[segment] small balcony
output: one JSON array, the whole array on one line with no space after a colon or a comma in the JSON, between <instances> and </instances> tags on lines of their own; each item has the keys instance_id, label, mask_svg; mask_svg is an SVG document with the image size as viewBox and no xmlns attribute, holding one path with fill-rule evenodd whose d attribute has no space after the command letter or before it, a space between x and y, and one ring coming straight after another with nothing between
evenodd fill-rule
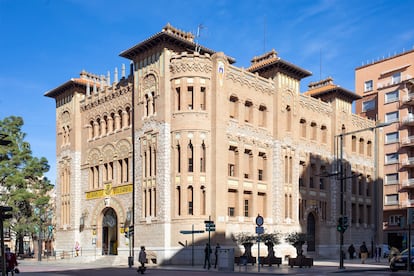
<instances>
[{"instance_id":1,"label":"small balcony","mask_svg":"<svg viewBox=\"0 0 414 276\"><path fill-rule=\"evenodd\" d=\"M401 165L404 167L414 167L414 157L410 157L406 159L401 161Z\"/></svg>"},{"instance_id":2,"label":"small balcony","mask_svg":"<svg viewBox=\"0 0 414 276\"><path fill-rule=\"evenodd\" d=\"M402 191L406 191L410 189L414 189L414 178L410 178L406 180L404 180L402 181L402 185L401 185L400 189L401 193Z\"/></svg>"},{"instance_id":3,"label":"small balcony","mask_svg":"<svg viewBox=\"0 0 414 276\"><path fill-rule=\"evenodd\" d=\"M414 207L414 199L410 199L408 200L404 201L406 202L402 202L402 206L405 207Z\"/></svg>"},{"instance_id":4,"label":"small balcony","mask_svg":"<svg viewBox=\"0 0 414 276\"><path fill-rule=\"evenodd\" d=\"M410 114L412 113L409 114L405 117L403 118L402 123L404 125L410 126L414 126L414 114Z\"/></svg>"},{"instance_id":5,"label":"small balcony","mask_svg":"<svg viewBox=\"0 0 414 276\"><path fill-rule=\"evenodd\" d=\"M404 96L402 99L402 104L413 105L414 105L414 93L409 93L409 94Z\"/></svg>"},{"instance_id":6,"label":"small balcony","mask_svg":"<svg viewBox=\"0 0 414 276\"><path fill-rule=\"evenodd\" d=\"M401 146L413 146L414 144L414 136L410 136L408 137L402 138L401 141Z\"/></svg>"}]
</instances>

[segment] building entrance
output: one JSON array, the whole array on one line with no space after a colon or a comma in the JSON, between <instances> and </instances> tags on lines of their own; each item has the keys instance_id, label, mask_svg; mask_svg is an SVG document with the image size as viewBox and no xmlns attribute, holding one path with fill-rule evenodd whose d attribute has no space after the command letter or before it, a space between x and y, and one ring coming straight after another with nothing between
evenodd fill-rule
<instances>
[{"instance_id":1,"label":"building entrance","mask_svg":"<svg viewBox=\"0 0 414 276\"><path fill-rule=\"evenodd\" d=\"M117 255L118 237L118 230L117 225L118 225L116 212L111 208L107 208L103 211L104 213L102 224L102 254L105 255Z\"/></svg>"},{"instance_id":2,"label":"building entrance","mask_svg":"<svg viewBox=\"0 0 414 276\"><path fill-rule=\"evenodd\" d=\"M308 216L307 223L307 242L308 248L307 246L307 251L311 252L315 251L315 246L316 224L314 215L311 212Z\"/></svg>"}]
</instances>

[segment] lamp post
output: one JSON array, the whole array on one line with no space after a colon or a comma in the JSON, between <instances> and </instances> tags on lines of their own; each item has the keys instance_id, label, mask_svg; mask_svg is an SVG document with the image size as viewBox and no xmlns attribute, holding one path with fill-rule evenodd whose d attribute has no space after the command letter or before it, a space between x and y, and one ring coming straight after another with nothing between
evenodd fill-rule
<instances>
[{"instance_id":1,"label":"lamp post","mask_svg":"<svg viewBox=\"0 0 414 276\"><path fill-rule=\"evenodd\" d=\"M339 269L344 269L344 255L343 251L344 241L344 233L346 229L345 220L344 218L346 214L344 206L344 193L346 174L344 166L344 156L343 158L344 151L344 147L343 140L345 136L362 132L367 131L372 131L378 128L384 127L392 124L394 122L388 123L379 123L374 126L345 133L345 125L342 126L342 132L334 137L339 140L340 154L339 161L340 159L339 166L340 194L340 217L338 221L338 230L340 233L340 249L339 247L340 254ZM375 137L374 162L377 162L378 158L377 157L377 136L375 133ZM376 216L375 223L375 231L378 232L377 226L378 222ZM377 199L377 194L378 192L376 188L375 191L374 198ZM377 168L378 164L375 164L374 167L376 172L375 175L377 175ZM378 204L376 199L374 200L375 204Z\"/></svg>"}]
</instances>

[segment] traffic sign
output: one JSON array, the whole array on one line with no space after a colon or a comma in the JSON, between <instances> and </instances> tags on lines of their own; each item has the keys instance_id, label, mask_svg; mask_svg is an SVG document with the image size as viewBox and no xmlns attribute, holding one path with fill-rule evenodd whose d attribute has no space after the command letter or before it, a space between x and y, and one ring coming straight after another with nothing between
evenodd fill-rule
<instances>
[{"instance_id":1,"label":"traffic sign","mask_svg":"<svg viewBox=\"0 0 414 276\"><path fill-rule=\"evenodd\" d=\"M204 230L181 230L180 233L183 234L191 234L204 233Z\"/></svg>"},{"instance_id":2,"label":"traffic sign","mask_svg":"<svg viewBox=\"0 0 414 276\"><path fill-rule=\"evenodd\" d=\"M257 226L256 229L256 234L263 234L264 232L264 227L260 226Z\"/></svg>"},{"instance_id":3,"label":"traffic sign","mask_svg":"<svg viewBox=\"0 0 414 276\"><path fill-rule=\"evenodd\" d=\"M258 215L256 218L256 223L258 227L259 225L259 227L263 225L264 221L264 218L262 216Z\"/></svg>"}]
</instances>

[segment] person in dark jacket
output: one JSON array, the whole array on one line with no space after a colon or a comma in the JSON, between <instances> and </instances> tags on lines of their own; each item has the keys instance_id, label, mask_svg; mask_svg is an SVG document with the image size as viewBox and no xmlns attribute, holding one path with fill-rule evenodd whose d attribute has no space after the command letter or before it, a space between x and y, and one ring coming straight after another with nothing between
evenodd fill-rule
<instances>
[{"instance_id":1,"label":"person in dark jacket","mask_svg":"<svg viewBox=\"0 0 414 276\"><path fill-rule=\"evenodd\" d=\"M353 244L351 244L348 248L348 252L351 260L352 258L353 260L355 252L355 248Z\"/></svg>"}]
</instances>

